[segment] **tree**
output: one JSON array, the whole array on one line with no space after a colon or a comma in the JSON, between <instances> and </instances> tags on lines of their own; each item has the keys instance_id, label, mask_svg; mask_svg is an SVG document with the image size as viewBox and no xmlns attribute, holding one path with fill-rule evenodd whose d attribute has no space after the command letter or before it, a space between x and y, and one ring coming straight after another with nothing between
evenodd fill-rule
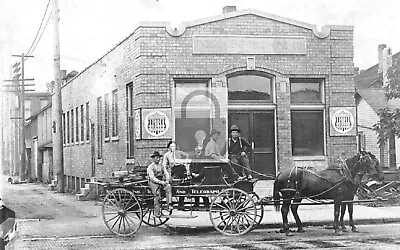
<instances>
[{"instance_id":1,"label":"tree","mask_svg":"<svg viewBox=\"0 0 400 250\"><path fill-rule=\"evenodd\" d=\"M400 139L400 108L391 108L388 104L388 106L378 111L379 120L373 127L374 131L376 131L378 135L378 144L382 145L393 135ZM384 87L385 91L386 100L388 101L395 99L400 99L400 64L398 59L393 64L388 70L387 74L388 84Z\"/></svg>"}]
</instances>

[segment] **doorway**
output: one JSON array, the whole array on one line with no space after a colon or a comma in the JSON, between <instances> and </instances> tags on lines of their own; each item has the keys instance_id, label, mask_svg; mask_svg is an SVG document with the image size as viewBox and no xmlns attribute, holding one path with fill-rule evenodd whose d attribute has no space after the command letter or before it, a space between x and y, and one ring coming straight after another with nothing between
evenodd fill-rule
<instances>
[{"instance_id":1,"label":"doorway","mask_svg":"<svg viewBox=\"0 0 400 250\"><path fill-rule=\"evenodd\" d=\"M252 147L252 151L249 158L251 169L262 174L265 176L253 176L263 180L274 179L276 174L275 157L275 142L274 119L274 111L238 111L229 111L228 118L228 123L229 129L234 123L240 128L241 132L240 136L248 140Z\"/></svg>"}]
</instances>

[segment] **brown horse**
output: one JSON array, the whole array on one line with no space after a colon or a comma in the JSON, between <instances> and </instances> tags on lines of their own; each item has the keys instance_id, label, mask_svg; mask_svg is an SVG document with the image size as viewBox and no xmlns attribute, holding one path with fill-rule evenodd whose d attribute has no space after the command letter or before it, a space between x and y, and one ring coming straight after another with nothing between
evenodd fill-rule
<instances>
[{"instance_id":1,"label":"brown horse","mask_svg":"<svg viewBox=\"0 0 400 250\"><path fill-rule=\"evenodd\" d=\"M346 209L346 203L341 203L344 201L352 201L359 186L357 185L356 180L365 174L376 171L381 178L382 171L375 157L371 154L363 151L348 159L344 163L337 166L332 166L324 170L317 171L306 168L295 167L290 169L286 169L279 173L275 180L273 197L276 210L279 211L281 201L283 200L281 211L283 222L283 227L282 231L289 235L291 234L289 229L287 216L289 212L290 207L296 222L298 228L298 232L304 232L301 221L297 212L300 203L304 198L323 199L333 199L334 203L334 225L335 233L340 234L342 233L339 227L339 210L341 213L341 225L344 229L343 219ZM353 231L356 230L354 225L353 216L353 204L349 202L349 221Z\"/></svg>"}]
</instances>

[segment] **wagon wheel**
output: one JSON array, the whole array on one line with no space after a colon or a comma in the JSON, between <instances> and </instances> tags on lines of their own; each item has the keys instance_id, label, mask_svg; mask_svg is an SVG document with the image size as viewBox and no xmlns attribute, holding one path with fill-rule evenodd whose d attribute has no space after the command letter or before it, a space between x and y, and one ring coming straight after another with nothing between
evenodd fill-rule
<instances>
[{"instance_id":1,"label":"wagon wheel","mask_svg":"<svg viewBox=\"0 0 400 250\"><path fill-rule=\"evenodd\" d=\"M256 208L257 210L255 223L253 229L260 225L261 222L263 218L264 214L264 210L263 205L258 203L260 200L259 196L255 193L250 194L250 195L253 199L256 204Z\"/></svg>"},{"instance_id":2,"label":"wagon wheel","mask_svg":"<svg viewBox=\"0 0 400 250\"><path fill-rule=\"evenodd\" d=\"M158 218L154 216L154 211L153 198L149 198L151 199L146 200L146 208L143 209L143 223L150 226L155 227L165 224L170 218L168 217L163 217L163 216L172 214L172 210L170 211L166 210L161 204L160 211L162 216Z\"/></svg>"},{"instance_id":3,"label":"wagon wheel","mask_svg":"<svg viewBox=\"0 0 400 250\"><path fill-rule=\"evenodd\" d=\"M209 213L210 219L215 229L220 233L231 236L245 234L251 230L256 222L257 210L254 200L249 194L242 190L235 188L229 188L222 191L212 200Z\"/></svg>"},{"instance_id":4,"label":"wagon wheel","mask_svg":"<svg viewBox=\"0 0 400 250\"><path fill-rule=\"evenodd\" d=\"M102 217L105 224L108 229L113 233L117 235L124 236L130 236L137 232L139 229L143 220L143 213L140 204L135 196L131 191L122 188L118 188L108 192L103 201L102 212Z\"/></svg>"}]
</instances>

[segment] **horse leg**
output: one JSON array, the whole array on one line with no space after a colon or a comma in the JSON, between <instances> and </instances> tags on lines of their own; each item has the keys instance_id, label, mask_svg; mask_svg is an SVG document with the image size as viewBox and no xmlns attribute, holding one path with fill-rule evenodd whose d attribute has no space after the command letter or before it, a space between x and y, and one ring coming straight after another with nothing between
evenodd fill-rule
<instances>
[{"instance_id":1,"label":"horse leg","mask_svg":"<svg viewBox=\"0 0 400 250\"><path fill-rule=\"evenodd\" d=\"M297 228L298 226L298 232L303 234L304 230L302 227L302 223L300 219L297 210L298 212L298 209L299 205L295 204L297 205L291 205L291 210L296 222ZM293 201L296 203L300 203L302 199L297 199Z\"/></svg>"},{"instance_id":2,"label":"horse leg","mask_svg":"<svg viewBox=\"0 0 400 250\"><path fill-rule=\"evenodd\" d=\"M344 232L348 232L348 231L345 226L344 223L344 216L346 211L346 207L347 205L348 204L342 203L341 207L340 218L340 222L341 230Z\"/></svg>"},{"instance_id":3,"label":"horse leg","mask_svg":"<svg viewBox=\"0 0 400 250\"><path fill-rule=\"evenodd\" d=\"M353 215L353 203L349 203L348 206L349 220L349 224L351 228L352 232L359 232L356 228L354 224Z\"/></svg>"},{"instance_id":4,"label":"horse leg","mask_svg":"<svg viewBox=\"0 0 400 250\"><path fill-rule=\"evenodd\" d=\"M281 210L283 225L283 227L281 231L279 232L286 233L288 236L290 233L288 222L288 218L289 208L291 201L289 200L285 200L285 198L283 198L284 200Z\"/></svg>"},{"instance_id":5,"label":"horse leg","mask_svg":"<svg viewBox=\"0 0 400 250\"><path fill-rule=\"evenodd\" d=\"M342 233L340 229L339 230L338 222L339 216L339 212L341 205L341 200L335 200L334 205L334 221L333 225L335 230L335 234L337 234L341 235Z\"/></svg>"}]
</instances>

